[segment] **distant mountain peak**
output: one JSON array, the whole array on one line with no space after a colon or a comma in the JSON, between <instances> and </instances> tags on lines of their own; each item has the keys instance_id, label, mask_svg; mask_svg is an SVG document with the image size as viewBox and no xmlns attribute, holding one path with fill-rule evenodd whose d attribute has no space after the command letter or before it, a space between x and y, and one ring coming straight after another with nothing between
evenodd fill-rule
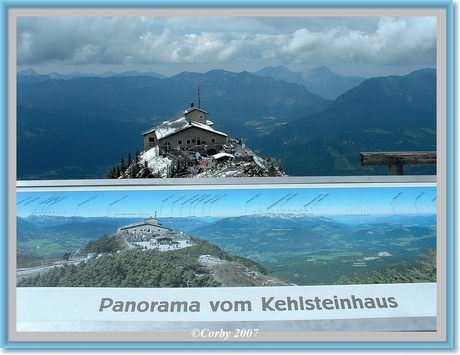
<instances>
[{"instance_id":1,"label":"distant mountain peak","mask_svg":"<svg viewBox=\"0 0 460 355\"><path fill-rule=\"evenodd\" d=\"M310 73L313 72L326 74L326 73L328 74L333 72L326 66L321 66L310 70L309 71Z\"/></svg>"},{"instance_id":2,"label":"distant mountain peak","mask_svg":"<svg viewBox=\"0 0 460 355\"><path fill-rule=\"evenodd\" d=\"M279 66L275 67L267 67L260 70L255 73L256 75L273 77L276 80L282 80L288 82L302 85L311 93L318 95L324 98L333 100L350 89L358 85L365 80L364 78L352 77L343 77L333 72L326 66L321 66L311 69L305 69L298 72L294 72L283 66Z\"/></svg>"},{"instance_id":3,"label":"distant mountain peak","mask_svg":"<svg viewBox=\"0 0 460 355\"><path fill-rule=\"evenodd\" d=\"M283 73L293 73L292 71L285 66L283 65L280 65L272 67L267 67L259 71L259 72L268 71L275 71Z\"/></svg>"},{"instance_id":4,"label":"distant mountain peak","mask_svg":"<svg viewBox=\"0 0 460 355\"><path fill-rule=\"evenodd\" d=\"M39 74L32 69L28 69L20 71L16 74L18 75L23 76L38 76Z\"/></svg>"}]
</instances>

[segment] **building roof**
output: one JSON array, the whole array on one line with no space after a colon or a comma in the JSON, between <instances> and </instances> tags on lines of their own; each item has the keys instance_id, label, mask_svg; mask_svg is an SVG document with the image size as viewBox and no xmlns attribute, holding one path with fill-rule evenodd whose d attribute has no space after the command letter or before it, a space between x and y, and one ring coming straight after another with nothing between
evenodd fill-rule
<instances>
[{"instance_id":1,"label":"building roof","mask_svg":"<svg viewBox=\"0 0 460 355\"><path fill-rule=\"evenodd\" d=\"M183 113L185 115L195 110L197 110L206 114L207 114L209 113L205 111L200 108L193 106L189 107L191 108L186 109Z\"/></svg>"},{"instance_id":2,"label":"building roof","mask_svg":"<svg viewBox=\"0 0 460 355\"><path fill-rule=\"evenodd\" d=\"M144 136L155 131L156 136L159 140L189 128L194 127L208 131L227 137L225 133L215 130L211 126L207 124L203 124L195 121L191 121L187 120L185 116L177 118L164 122L157 126L149 130L142 132L143 137ZM210 121L206 121L210 124L213 123Z\"/></svg>"},{"instance_id":3,"label":"building roof","mask_svg":"<svg viewBox=\"0 0 460 355\"><path fill-rule=\"evenodd\" d=\"M120 230L126 229L135 228L146 226L158 227L160 228L167 229L169 230L170 228L165 227L159 224L157 220L154 218L150 218L146 220L141 222L138 222L126 225L119 227Z\"/></svg>"},{"instance_id":4,"label":"building roof","mask_svg":"<svg viewBox=\"0 0 460 355\"><path fill-rule=\"evenodd\" d=\"M224 158L231 158L235 157L231 154L227 153L218 153L211 156L213 157L213 158L217 160Z\"/></svg>"}]
</instances>

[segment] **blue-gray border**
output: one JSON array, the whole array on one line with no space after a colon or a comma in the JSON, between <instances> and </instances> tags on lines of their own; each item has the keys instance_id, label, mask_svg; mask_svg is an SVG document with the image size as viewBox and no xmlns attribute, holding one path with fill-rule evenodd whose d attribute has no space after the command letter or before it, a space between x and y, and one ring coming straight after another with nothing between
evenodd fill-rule
<instances>
[{"instance_id":1,"label":"blue-gray border","mask_svg":"<svg viewBox=\"0 0 460 355\"><path fill-rule=\"evenodd\" d=\"M0 129L2 136L0 147L1 174L0 179L4 188L0 190L0 223L2 227L3 237L1 241L3 267L0 273L0 280L4 288L0 294L2 323L0 334L1 347L11 349L130 349L134 348L167 349L275 349L398 349L402 350L419 349L455 349L454 329L456 324L455 314L456 308L454 303L456 291L455 278L455 252L454 231L455 177L454 106L454 59L455 55L454 44L454 2L446 0L383 0L367 1L314 0L260 1L254 0L190 1L182 0L150 1L146 0L126 1L98 1L84 0L78 1L0 0L0 21L3 25L1 29L0 46L3 52L0 58L0 74L2 95L0 97L0 105L2 118ZM112 343L108 342L42 342L9 342L8 337L8 291L7 287L8 275L7 261L8 257L8 192L15 187L16 181L11 181L8 172L9 165L8 108L8 73L13 68L8 68L8 13L9 9L34 8L46 9L59 8L105 8L103 7L118 8L183 8L297 8L341 8L345 9L360 8L372 9L385 8L405 8L444 9L446 13L446 87L447 96L446 101L447 125L446 140L447 149L446 160L447 169L446 184L447 194L446 219L447 223L446 230L447 235L446 256L447 265L446 280L446 292L447 324L446 341L438 342L355 342L351 343L339 342L271 342L235 343L181 342L177 343L167 342Z\"/></svg>"}]
</instances>

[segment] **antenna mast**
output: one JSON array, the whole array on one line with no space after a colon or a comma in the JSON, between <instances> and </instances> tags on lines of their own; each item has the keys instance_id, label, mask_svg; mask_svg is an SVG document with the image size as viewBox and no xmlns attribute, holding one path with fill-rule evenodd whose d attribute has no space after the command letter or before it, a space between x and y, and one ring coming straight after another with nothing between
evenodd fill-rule
<instances>
[{"instance_id":1,"label":"antenna mast","mask_svg":"<svg viewBox=\"0 0 460 355\"><path fill-rule=\"evenodd\" d=\"M198 85L197 90L198 106L198 108L201 108L200 95L200 89Z\"/></svg>"}]
</instances>

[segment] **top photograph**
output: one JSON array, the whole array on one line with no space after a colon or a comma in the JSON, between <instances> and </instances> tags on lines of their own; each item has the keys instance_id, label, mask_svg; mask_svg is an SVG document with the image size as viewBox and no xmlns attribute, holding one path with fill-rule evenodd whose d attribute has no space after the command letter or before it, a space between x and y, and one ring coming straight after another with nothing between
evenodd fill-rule
<instances>
[{"instance_id":1,"label":"top photograph","mask_svg":"<svg viewBox=\"0 0 460 355\"><path fill-rule=\"evenodd\" d=\"M144 12L145 16L91 12L65 14L23 15L16 17L16 114L17 180L262 177L402 175L436 175L437 120L444 120L437 111L437 82L439 78L438 17L430 13L411 11L407 15L383 11L362 15L357 11L351 16L323 12L316 16L314 12L250 11L238 15L190 9L184 12Z\"/></svg>"}]
</instances>

